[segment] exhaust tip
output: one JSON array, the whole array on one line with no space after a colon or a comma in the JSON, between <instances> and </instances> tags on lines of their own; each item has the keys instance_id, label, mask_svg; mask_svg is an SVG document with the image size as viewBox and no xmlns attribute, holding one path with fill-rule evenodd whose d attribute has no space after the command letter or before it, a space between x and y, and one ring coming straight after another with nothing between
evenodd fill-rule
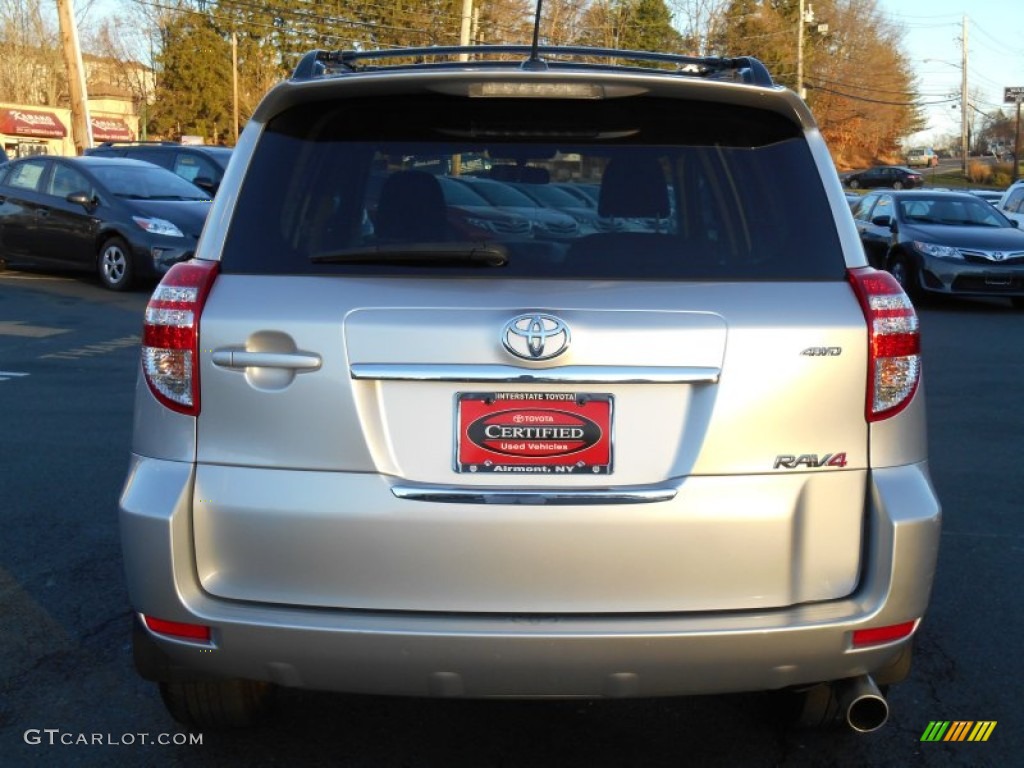
<instances>
[{"instance_id":1,"label":"exhaust tip","mask_svg":"<svg viewBox=\"0 0 1024 768\"><path fill-rule=\"evenodd\" d=\"M874 731L882 727L888 719L889 708L887 703L883 697L864 696L852 702L847 712L847 723L854 730L861 733L866 733Z\"/></svg>"},{"instance_id":2,"label":"exhaust tip","mask_svg":"<svg viewBox=\"0 0 1024 768\"><path fill-rule=\"evenodd\" d=\"M881 728L887 721L889 713L888 703L872 679L866 676L845 681L842 685L840 696L841 710L845 716L846 723L854 730L860 733L869 733Z\"/></svg>"}]
</instances>

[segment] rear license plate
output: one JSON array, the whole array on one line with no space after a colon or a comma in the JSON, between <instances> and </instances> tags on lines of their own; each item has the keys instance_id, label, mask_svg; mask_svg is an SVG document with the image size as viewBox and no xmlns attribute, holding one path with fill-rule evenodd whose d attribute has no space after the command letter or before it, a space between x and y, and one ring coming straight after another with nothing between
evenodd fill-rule
<instances>
[{"instance_id":1,"label":"rear license plate","mask_svg":"<svg viewBox=\"0 0 1024 768\"><path fill-rule=\"evenodd\" d=\"M457 399L455 471L460 472L481 472L519 474L610 474L612 470L612 413L613 399L611 395L556 392L525 393L511 392L459 393Z\"/></svg>"}]
</instances>

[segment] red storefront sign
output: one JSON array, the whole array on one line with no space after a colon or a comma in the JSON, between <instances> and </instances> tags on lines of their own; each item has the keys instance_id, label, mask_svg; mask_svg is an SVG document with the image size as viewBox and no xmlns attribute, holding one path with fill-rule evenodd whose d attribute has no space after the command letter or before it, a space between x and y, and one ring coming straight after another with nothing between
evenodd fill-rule
<instances>
[{"instance_id":1,"label":"red storefront sign","mask_svg":"<svg viewBox=\"0 0 1024 768\"><path fill-rule=\"evenodd\" d=\"M91 122L93 137L94 141L100 142L109 141L133 141L135 137L133 133L126 122L120 118L112 117L91 117Z\"/></svg>"},{"instance_id":2,"label":"red storefront sign","mask_svg":"<svg viewBox=\"0 0 1024 768\"><path fill-rule=\"evenodd\" d=\"M67 130L64 125L54 113L46 111L15 108L0 109L0 134L38 138L64 138L67 134Z\"/></svg>"}]
</instances>

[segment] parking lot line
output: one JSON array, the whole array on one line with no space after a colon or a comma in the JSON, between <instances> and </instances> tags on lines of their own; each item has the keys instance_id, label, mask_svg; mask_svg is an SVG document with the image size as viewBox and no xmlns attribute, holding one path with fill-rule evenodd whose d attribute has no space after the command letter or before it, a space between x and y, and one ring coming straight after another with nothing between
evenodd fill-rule
<instances>
[{"instance_id":1,"label":"parking lot line","mask_svg":"<svg viewBox=\"0 0 1024 768\"><path fill-rule=\"evenodd\" d=\"M0 335L39 338L43 338L69 332L70 329L61 329L42 326L27 325L24 321L4 321L0 323Z\"/></svg>"}]
</instances>

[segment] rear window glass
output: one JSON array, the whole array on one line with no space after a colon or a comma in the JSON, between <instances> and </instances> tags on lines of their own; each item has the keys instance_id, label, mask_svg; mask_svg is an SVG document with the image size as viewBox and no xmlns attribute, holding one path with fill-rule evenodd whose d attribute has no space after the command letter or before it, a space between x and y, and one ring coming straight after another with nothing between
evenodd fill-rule
<instances>
[{"instance_id":1,"label":"rear window glass","mask_svg":"<svg viewBox=\"0 0 1024 768\"><path fill-rule=\"evenodd\" d=\"M222 255L223 272L254 274L468 274L491 277L642 279L839 279L844 273L843 257L827 199L800 128L774 113L738 107L651 98L574 102L390 97L305 104L283 113L266 126L246 174ZM475 258L480 254L502 254L500 259Z\"/></svg>"}]
</instances>

